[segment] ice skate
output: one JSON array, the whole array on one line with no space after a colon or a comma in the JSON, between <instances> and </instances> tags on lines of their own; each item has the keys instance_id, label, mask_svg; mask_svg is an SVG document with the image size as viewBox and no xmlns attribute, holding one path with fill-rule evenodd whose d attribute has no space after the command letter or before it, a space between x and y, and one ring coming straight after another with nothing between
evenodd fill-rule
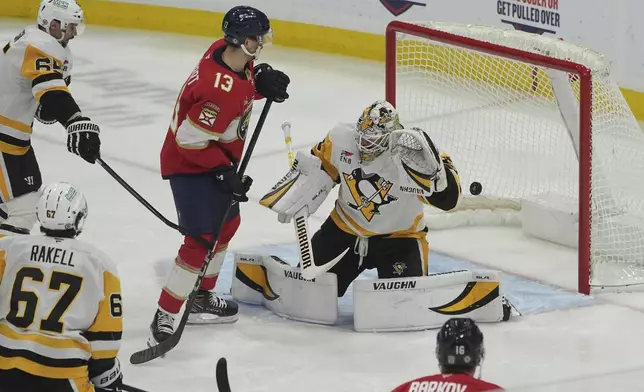
<instances>
[{"instance_id":1,"label":"ice skate","mask_svg":"<svg viewBox=\"0 0 644 392\"><path fill-rule=\"evenodd\" d=\"M148 346L151 347L156 345L165 340L174 333L174 316L168 313L161 309L157 309L153 320L150 326L151 335L148 341Z\"/></svg>"},{"instance_id":2,"label":"ice skate","mask_svg":"<svg viewBox=\"0 0 644 392\"><path fill-rule=\"evenodd\" d=\"M188 319L188 324L205 324L232 323L237 321L238 317L238 304L232 301L223 298L210 291L200 290L191 309Z\"/></svg>"}]
</instances>

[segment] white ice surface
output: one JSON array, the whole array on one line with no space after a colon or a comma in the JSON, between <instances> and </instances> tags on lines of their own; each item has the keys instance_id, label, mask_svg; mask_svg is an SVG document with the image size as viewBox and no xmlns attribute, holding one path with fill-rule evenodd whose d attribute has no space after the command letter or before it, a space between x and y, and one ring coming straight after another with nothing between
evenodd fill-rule
<instances>
[{"instance_id":1,"label":"white ice surface","mask_svg":"<svg viewBox=\"0 0 644 392\"><path fill-rule=\"evenodd\" d=\"M234 325L189 327L178 347L165 358L140 366L129 365L129 354L143 348L163 280L182 238L160 222L96 165L92 166L66 152L62 127L36 125L33 142L46 183L64 180L77 184L88 197L90 215L82 239L97 245L114 258L122 278L125 307L125 329L121 354L126 383L151 391L215 391L214 366L220 356L228 359L234 391L386 391L407 379L435 372L434 345L435 331L359 335L346 326L322 327L284 320L261 308L242 306L240 321ZM71 44L76 57L72 90L87 114L102 126L103 158L167 217L176 219L168 185L159 177L159 153L178 91L209 43L210 39L106 29L90 26L85 34ZM600 296L594 305L524 316L508 323L482 325L486 342L485 378L513 390L548 391L599 391L644 390L641 381L644 376L643 300L637 293ZM261 58L291 76L290 101L273 107L248 171L256 179L250 194L253 200L242 207L243 223L229 249L236 250L293 242L292 226L277 224L275 216L255 201L283 175L287 164L279 125L286 120L292 121L295 148L308 150L337 121L353 121L365 106L384 95L384 66L377 63L272 47ZM576 256L567 249L524 238L512 229L465 229L431 234L432 250L570 290L576 287ZM23 21L0 20L0 40L7 40L22 28ZM329 199L310 222L314 231L332 207ZM262 106L258 103L253 114L256 121ZM223 274L229 273L231 264L226 264Z\"/></svg>"}]
</instances>

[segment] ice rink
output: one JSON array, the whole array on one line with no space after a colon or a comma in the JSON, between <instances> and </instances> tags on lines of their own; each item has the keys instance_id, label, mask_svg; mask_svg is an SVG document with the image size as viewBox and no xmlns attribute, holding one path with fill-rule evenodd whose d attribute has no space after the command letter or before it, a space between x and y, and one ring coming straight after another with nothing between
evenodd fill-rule
<instances>
[{"instance_id":1,"label":"ice rink","mask_svg":"<svg viewBox=\"0 0 644 392\"><path fill-rule=\"evenodd\" d=\"M341 300L342 322L334 327L315 326L282 319L265 309L242 305L238 324L188 327L178 347L165 357L142 366L129 365L129 355L145 346L159 293L182 238L146 210L98 165L90 165L65 151L65 130L58 125L48 127L37 124L32 139L45 182L67 181L76 184L87 196L90 212L82 239L102 248L117 263L124 287L125 325L121 358L126 383L152 392L173 391L215 391L214 365L220 356L228 359L231 384L236 392L267 391L349 392L388 391L403 381L438 371L434 353L435 331L372 334L352 332L350 294ZM472 265L504 271L507 294L525 315L506 323L482 325L486 349L483 378L514 391L643 391L644 363L644 297L640 294L604 294L590 298L576 295L576 254L569 249L530 239L514 228L465 228L430 234L430 271L447 270ZM84 112L101 126L102 157L168 218L176 220L170 188L159 175L159 155L179 89L213 39L119 30L88 26L86 33L71 43L75 58L71 89ZM287 166L280 124L288 119L293 125L294 148L304 151L319 141L337 121L355 121L366 105L384 97L384 64L275 47L266 48L261 59L291 76L290 100L273 106L248 169L255 182L250 192L251 201L242 205L242 224L228 250L271 252L293 261L293 226L278 224L275 215L256 202L285 173ZM22 29L25 21L0 19L0 42L7 41ZM229 256L216 290L229 292L232 264ZM314 231L327 216L333 201L330 197L310 221ZM264 103L255 103L252 130Z\"/></svg>"}]
</instances>

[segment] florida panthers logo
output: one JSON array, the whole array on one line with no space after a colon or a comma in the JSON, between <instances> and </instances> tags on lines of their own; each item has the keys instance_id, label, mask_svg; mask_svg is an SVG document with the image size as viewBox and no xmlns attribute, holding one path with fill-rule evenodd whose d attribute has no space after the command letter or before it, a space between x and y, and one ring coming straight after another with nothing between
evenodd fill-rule
<instances>
[{"instance_id":1,"label":"florida panthers logo","mask_svg":"<svg viewBox=\"0 0 644 392\"><path fill-rule=\"evenodd\" d=\"M381 207L399 199L389 194L390 190L392 189L393 183L383 178L379 175L375 173L369 174L365 174L361 168L356 168L349 174L343 172L343 177L356 204L347 201L347 205L351 208L360 211L367 221L371 222L374 216L380 214Z\"/></svg>"},{"instance_id":2,"label":"florida panthers logo","mask_svg":"<svg viewBox=\"0 0 644 392\"><path fill-rule=\"evenodd\" d=\"M426 6L426 4L421 2L405 0L380 0L381 3L386 7L389 12L395 16L399 16L405 12L410 8L415 5L422 6Z\"/></svg>"}]
</instances>

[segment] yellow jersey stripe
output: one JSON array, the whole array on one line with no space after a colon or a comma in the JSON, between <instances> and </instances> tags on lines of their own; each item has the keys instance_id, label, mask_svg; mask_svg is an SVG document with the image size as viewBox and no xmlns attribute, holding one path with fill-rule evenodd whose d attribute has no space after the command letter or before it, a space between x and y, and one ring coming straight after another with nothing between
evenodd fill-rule
<instances>
[{"instance_id":1,"label":"yellow jersey stripe","mask_svg":"<svg viewBox=\"0 0 644 392\"><path fill-rule=\"evenodd\" d=\"M24 155L28 152L31 147L32 146L17 146L4 142L0 141L0 152L5 153L12 155Z\"/></svg>"},{"instance_id":2,"label":"yellow jersey stripe","mask_svg":"<svg viewBox=\"0 0 644 392\"><path fill-rule=\"evenodd\" d=\"M56 349L80 349L88 353L91 353L90 345L84 342L68 338L58 338L36 333L21 333L14 330L6 324L0 324L0 335L12 340L19 341L29 341L44 346Z\"/></svg>"},{"instance_id":3,"label":"yellow jersey stripe","mask_svg":"<svg viewBox=\"0 0 644 392\"><path fill-rule=\"evenodd\" d=\"M6 357L0 354L0 369L5 370L18 369L31 374L42 377L56 379L63 379L87 377L88 369L86 365L71 367L61 367L49 366L21 357Z\"/></svg>"},{"instance_id":4,"label":"yellow jersey stripe","mask_svg":"<svg viewBox=\"0 0 644 392\"><path fill-rule=\"evenodd\" d=\"M3 125L8 127L25 133L30 134L32 133L32 128L30 125L23 123L19 121L13 120L7 117L0 115L0 125Z\"/></svg>"}]
</instances>

